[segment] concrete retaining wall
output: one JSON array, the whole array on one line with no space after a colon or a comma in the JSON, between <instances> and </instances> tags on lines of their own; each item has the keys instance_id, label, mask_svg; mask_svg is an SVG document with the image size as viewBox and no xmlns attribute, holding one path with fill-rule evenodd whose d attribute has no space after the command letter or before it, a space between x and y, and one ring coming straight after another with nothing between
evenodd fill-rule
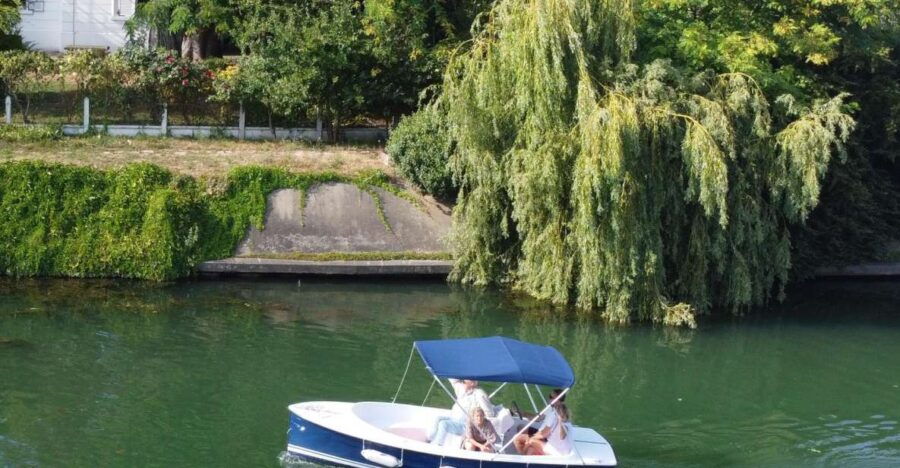
<instances>
[{"instance_id":1,"label":"concrete retaining wall","mask_svg":"<svg viewBox=\"0 0 900 468\"><path fill-rule=\"evenodd\" d=\"M376 201L371 194L352 184L333 183L317 185L308 191L304 205L300 191L289 189L278 190L269 195L263 230L250 226L246 238L237 246L236 254L243 257L266 256L295 252L314 253L337 252L445 252L449 250L446 240L452 223L448 209L422 199L422 206L417 206L386 191L374 189L386 219L379 217Z\"/></svg>"}]
</instances>

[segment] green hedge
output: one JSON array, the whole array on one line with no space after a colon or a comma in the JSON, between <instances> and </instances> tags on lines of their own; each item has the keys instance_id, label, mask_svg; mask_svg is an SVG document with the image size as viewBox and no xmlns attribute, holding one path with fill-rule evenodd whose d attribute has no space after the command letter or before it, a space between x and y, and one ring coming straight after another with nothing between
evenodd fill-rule
<instances>
[{"instance_id":1,"label":"green hedge","mask_svg":"<svg viewBox=\"0 0 900 468\"><path fill-rule=\"evenodd\" d=\"M445 123L436 109L430 106L402 119L397 128L392 131L386 150L401 173L424 191L442 199L454 199L458 190L453 181L449 165L449 157L452 146Z\"/></svg>"},{"instance_id":2,"label":"green hedge","mask_svg":"<svg viewBox=\"0 0 900 468\"><path fill-rule=\"evenodd\" d=\"M384 174L374 173L351 179L331 173L295 174L280 169L249 166L233 169L221 183L179 176L151 164L133 164L120 170L105 171L82 167L26 161L0 164L0 250L0 275L27 276L116 277L166 280L189 275L200 261L231 256L251 222L261 228L265 216L267 195L277 188L296 188L304 193L315 184L327 182L351 182L371 191L373 185L398 193Z\"/></svg>"}]
</instances>

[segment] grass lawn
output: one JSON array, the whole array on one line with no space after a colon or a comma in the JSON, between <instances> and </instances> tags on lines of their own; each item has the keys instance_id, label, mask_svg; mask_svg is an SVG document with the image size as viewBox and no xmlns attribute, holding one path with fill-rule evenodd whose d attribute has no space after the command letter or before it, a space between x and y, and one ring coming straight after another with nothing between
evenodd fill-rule
<instances>
[{"instance_id":1,"label":"grass lawn","mask_svg":"<svg viewBox=\"0 0 900 468\"><path fill-rule=\"evenodd\" d=\"M224 139L184 139L149 137L128 138L102 136L68 137L35 141L11 141L0 138L0 163L18 160L33 160L89 166L102 169L117 168L133 162L148 162L164 167L174 172L199 177L222 176L232 167L250 165L277 166L293 172L312 172L331 171L351 177L365 171L380 170L395 179L396 174L382 148L377 146L325 145L288 141L269 141L255 142Z\"/></svg>"}]
</instances>

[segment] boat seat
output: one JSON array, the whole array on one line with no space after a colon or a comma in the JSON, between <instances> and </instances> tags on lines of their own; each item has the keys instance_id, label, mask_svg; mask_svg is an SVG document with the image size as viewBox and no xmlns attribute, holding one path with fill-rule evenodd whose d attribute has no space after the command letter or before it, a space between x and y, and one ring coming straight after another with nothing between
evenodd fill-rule
<instances>
[{"instance_id":1,"label":"boat seat","mask_svg":"<svg viewBox=\"0 0 900 468\"><path fill-rule=\"evenodd\" d=\"M402 437L421 442L427 442L427 431L423 428L411 422L399 422L393 424L386 428L386 431Z\"/></svg>"},{"instance_id":2,"label":"boat seat","mask_svg":"<svg viewBox=\"0 0 900 468\"><path fill-rule=\"evenodd\" d=\"M463 443L464 439L463 436L457 435L458 434L447 433L444 440L442 446L448 448L452 448L459 449L463 448Z\"/></svg>"},{"instance_id":3,"label":"boat seat","mask_svg":"<svg viewBox=\"0 0 900 468\"><path fill-rule=\"evenodd\" d=\"M515 421L512 416L510 410L506 408L502 408L495 417L487 417L500 437L503 438L508 430L515 425Z\"/></svg>"}]
</instances>

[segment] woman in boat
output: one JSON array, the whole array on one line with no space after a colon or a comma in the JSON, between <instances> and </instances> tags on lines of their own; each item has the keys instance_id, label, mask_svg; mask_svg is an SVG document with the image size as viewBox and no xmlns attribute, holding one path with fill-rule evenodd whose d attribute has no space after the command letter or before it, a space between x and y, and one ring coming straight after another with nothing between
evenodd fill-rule
<instances>
[{"instance_id":1,"label":"woman in boat","mask_svg":"<svg viewBox=\"0 0 900 468\"><path fill-rule=\"evenodd\" d=\"M475 407L481 408L487 417L495 417L495 408L485 391L478 387L478 382L474 380L467 380L449 379L456 395L457 404L453 405L450 417L440 417L435 421L434 426L429 436L430 443L442 446L448 433L463 436L466 426L467 414Z\"/></svg>"},{"instance_id":2,"label":"woman in boat","mask_svg":"<svg viewBox=\"0 0 900 468\"><path fill-rule=\"evenodd\" d=\"M483 408L475 406L470 413L470 418L466 428L464 444L465 449L470 451L495 452L494 444L498 441L499 438L493 424L486 418Z\"/></svg>"},{"instance_id":3,"label":"woman in boat","mask_svg":"<svg viewBox=\"0 0 900 468\"><path fill-rule=\"evenodd\" d=\"M564 402L565 394L563 397L556 401L545 416L542 424L536 433L530 436L525 434L520 435L514 442L516 449L520 454L529 455L552 455L561 456L568 455L572 449L572 426L568 409ZM559 396L562 390L556 389L549 394L551 402Z\"/></svg>"}]
</instances>

